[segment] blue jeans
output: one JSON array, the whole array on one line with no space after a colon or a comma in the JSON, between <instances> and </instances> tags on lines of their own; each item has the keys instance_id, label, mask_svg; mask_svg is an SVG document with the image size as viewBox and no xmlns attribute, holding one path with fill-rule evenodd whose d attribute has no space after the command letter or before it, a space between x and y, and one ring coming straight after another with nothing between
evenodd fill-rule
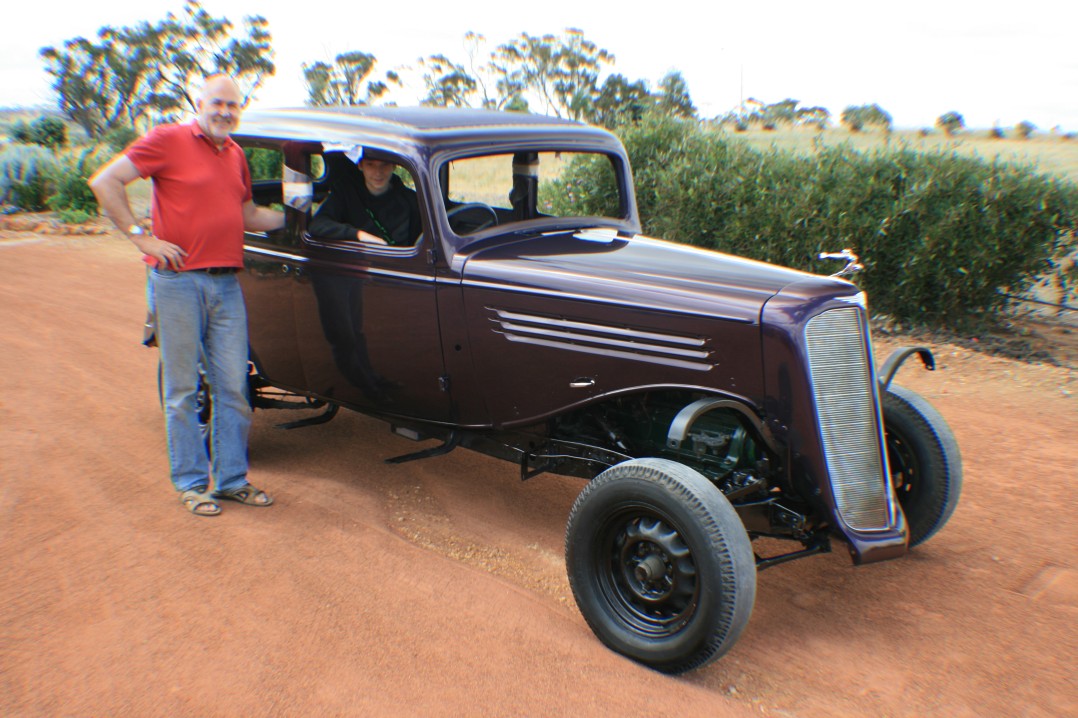
<instances>
[{"instance_id":1,"label":"blue jeans","mask_svg":"<svg viewBox=\"0 0 1078 718\"><path fill-rule=\"evenodd\" d=\"M247 443L251 412L248 397L248 342L245 304L237 276L233 274L210 275L199 271L177 272L153 268L149 273L148 298L156 319L171 479L177 491L207 486L212 475L215 491L222 491L240 487L247 483ZM197 409L198 371L200 363L206 376L212 408L210 427L209 452L200 428Z\"/></svg>"}]
</instances>

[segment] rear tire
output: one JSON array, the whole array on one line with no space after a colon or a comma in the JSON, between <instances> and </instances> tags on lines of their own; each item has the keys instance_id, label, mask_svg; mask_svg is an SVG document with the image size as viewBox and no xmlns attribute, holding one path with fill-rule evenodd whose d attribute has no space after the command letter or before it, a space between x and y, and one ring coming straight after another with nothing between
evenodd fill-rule
<instances>
[{"instance_id":1,"label":"rear tire","mask_svg":"<svg viewBox=\"0 0 1078 718\"><path fill-rule=\"evenodd\" d=\"M909 526L909 546L914 547L928 540L946 524L957 506L963 482L963 473L961 457L954 435L940 414L923 398L911 390L893 384L881 395L889 469L897 496Z\"/></svg>"},{"instance_id":2,"label":"rear tire","mask_svg":"<svg viewBox=\"0 0 1078 718\"><path fill-rule=\"evenodd\" d=\"M702 474L669 459L644 458L618 464L593 479L576 499L569 518L566 536L566 564L573 593L581 613L598 638L611 649L659 671L674 674L694 669L721 656L734 645L750 618L755 598L756 578L755 559L749 538L733 506Z\"/></svg>"}]
</instances>

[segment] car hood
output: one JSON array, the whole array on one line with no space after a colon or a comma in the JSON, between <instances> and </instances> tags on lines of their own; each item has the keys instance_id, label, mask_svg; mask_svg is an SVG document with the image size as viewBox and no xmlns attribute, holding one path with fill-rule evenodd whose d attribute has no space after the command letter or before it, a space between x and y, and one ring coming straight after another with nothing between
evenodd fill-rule
<instances>
[{"instance_id":1,"label":"car hood","mask_svg":"<svg viewBox=\"0 0 1078 718\"><path fill-rule=\"evenodd\" d=\"M514 240L490 240L458 257L464 264L460 269L464 284L556 295L592 301L633 305L663 311L672 311L747 322L758 322L763 304L785 288L796 286L796 294L805 298L856 294L860 290L844 280L821 276L691 246L640 236L625 237L607 229L543 234Z\"/></svg>"}]
</instances>

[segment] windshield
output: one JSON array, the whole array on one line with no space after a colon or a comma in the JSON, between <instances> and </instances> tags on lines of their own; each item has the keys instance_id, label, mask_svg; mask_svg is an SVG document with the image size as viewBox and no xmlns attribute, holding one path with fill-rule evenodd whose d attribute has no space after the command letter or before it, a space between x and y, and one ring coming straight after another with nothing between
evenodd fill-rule
<instances>
[{"instance_id":1,"label":"windshield","mask_svg":"<svg viewBox=\"0 0 1078 718\"><path fill-rule=\"evenodd\" d=\"M592 224L595 218L607 218L617 221L626 220L627 204L622 198L614 159L606 155L593 152L559 152L551 151L492 154L456 159L441 167L443 195L451 229L463 237L493 226L553 218L588 218Z\"/></svg>"}]
</instances>

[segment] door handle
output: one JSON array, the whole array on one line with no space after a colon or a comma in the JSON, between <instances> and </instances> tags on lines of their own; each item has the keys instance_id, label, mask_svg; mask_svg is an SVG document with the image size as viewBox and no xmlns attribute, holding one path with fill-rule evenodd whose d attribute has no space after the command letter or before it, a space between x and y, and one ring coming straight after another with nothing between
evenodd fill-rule
<instances>
[{"instance_id":1,"label":"door handle","mask_svg":"<svg viewBox=\"0 0 1078 718\"><path fill-rule=\"evenodd\" d=\"M571 381L569 385L572 388L588 388L595 385L595 379L588 377L581 377Z\"/></svg>"}]
</instances>

